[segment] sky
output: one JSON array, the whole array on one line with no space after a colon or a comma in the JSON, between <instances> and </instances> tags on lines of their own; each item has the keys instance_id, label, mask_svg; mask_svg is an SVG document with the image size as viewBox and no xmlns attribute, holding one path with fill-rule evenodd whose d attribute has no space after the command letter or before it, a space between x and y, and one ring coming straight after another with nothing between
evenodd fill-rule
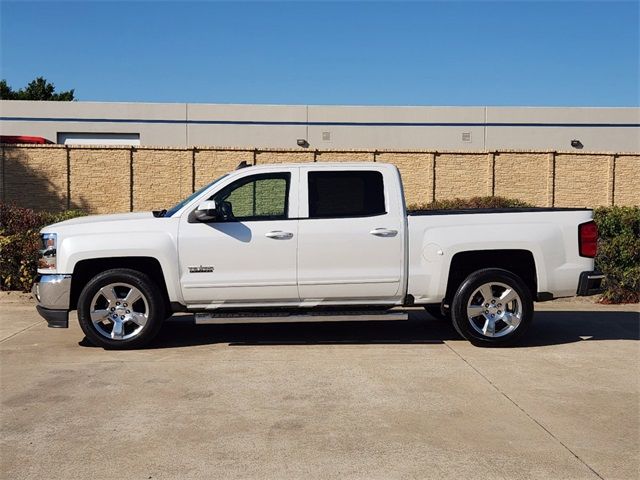
<instances>
[{"instance_id":1,"label":"sky","mask_svg":"<svg viewBox=\"0 0 640 480\"><path fill-rule=\"evenodd\" d=\"M149 2L40 2L0 1L0 76L14 88L22 87L37 76L44 76L60 90L75 89L77 100L218 103L389 105L640 106L640 2L526 1L496 2L474 1L426 2Z\"/></svg>"}]
</instances>

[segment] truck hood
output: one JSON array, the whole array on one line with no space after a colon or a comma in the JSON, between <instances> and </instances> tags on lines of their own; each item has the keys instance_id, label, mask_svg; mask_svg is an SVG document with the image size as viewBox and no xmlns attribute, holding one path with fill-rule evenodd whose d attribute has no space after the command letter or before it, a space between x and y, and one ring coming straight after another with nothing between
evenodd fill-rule
<instances>
[{"instance_id":1,"label":"truck hood","mask_svg":"<svg viewBox=\"0 0 640 480\"><path fill-rule=\"evenodd\" d=\"M101 215L93 215L75 218L67 220L47 226L44 230L49 230L53 231L56 227L63 226L98 223L121 221L135 220L148 219L153 217L153 212L135 212L133 213Z\"/></svg>"}]
</instances>

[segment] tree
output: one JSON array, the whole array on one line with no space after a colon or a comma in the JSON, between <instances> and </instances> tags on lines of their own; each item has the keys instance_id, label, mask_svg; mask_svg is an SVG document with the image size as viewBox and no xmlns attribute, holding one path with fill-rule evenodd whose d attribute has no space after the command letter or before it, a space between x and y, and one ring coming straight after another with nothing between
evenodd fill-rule
<instances>
[{"instance_id":1,"label":"tree","mask_svg":"<svg viewBox=\"0 0 640 480\"><path fill-rule=\"evenodd\" d=\"M0 81L0 99L5 100L36 100L59 101L74 101L74 89L57 93L55 93L55 85L48 82L44 77L38 77L28 84L26 88L15 91L4 79Z\"/></svg>"},{"instance_id":2,"label":"tree","mask_svg":"<svg viewBox=\"0 0 640 480\"><path fill-rule=\"evenodd\" d=\"M0 99L14 99L15 92L12 89L7 83L4 79L0 81Z\"/></svg>"}]
</instances>

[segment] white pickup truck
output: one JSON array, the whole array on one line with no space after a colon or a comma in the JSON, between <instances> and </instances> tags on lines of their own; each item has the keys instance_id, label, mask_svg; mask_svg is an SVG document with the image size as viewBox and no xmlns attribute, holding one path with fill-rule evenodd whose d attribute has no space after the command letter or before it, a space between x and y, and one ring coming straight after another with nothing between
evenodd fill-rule
<instances>
[{"instance_id":1,"label":"white pickup truck","mask_svg":"<svg viewBox=\"0 0 640 480\"><path fill-rule=\"evenodd\" d=\"M34 288L39 311L51 327L68 327L68 312L76 308L81 329L92 343L109 348L138 348L153 339L165 319L175 312L194 312L197 323L264 321L299 321L306 319L406 318L406 307L423 306L435 315L451 318L459 334L478 346L500 346L513 343L533 320L533 302L568 296L598 294L603 276L593 271L598 232L590 210L537 208L500 210L406 211L401 178L395 165L376 163L315 163L254 166L238 169L215 180L169 210L75 218L43 228L39 275Z\"/></svg>"}]
</instances>

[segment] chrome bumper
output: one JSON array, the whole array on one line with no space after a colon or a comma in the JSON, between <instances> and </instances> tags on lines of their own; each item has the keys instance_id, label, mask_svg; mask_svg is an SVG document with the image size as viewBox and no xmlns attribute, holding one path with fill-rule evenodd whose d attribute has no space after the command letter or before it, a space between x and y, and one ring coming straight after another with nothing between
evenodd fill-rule
<instances>
[{"instance_id":1,"label":"chrome bumper","mask_svg":"<svg viewBox=\"0 0 640 480\"><path fill-rule=\"evenodd\" d=\"M38 301L37 310L41 316L47 320L49 327L58 328L68 328L68 316L70 300L71 282L71 275L63 274L57 274L55 275L39 275L33 285L32 292Z\"/></svg>"}]
</instances>

